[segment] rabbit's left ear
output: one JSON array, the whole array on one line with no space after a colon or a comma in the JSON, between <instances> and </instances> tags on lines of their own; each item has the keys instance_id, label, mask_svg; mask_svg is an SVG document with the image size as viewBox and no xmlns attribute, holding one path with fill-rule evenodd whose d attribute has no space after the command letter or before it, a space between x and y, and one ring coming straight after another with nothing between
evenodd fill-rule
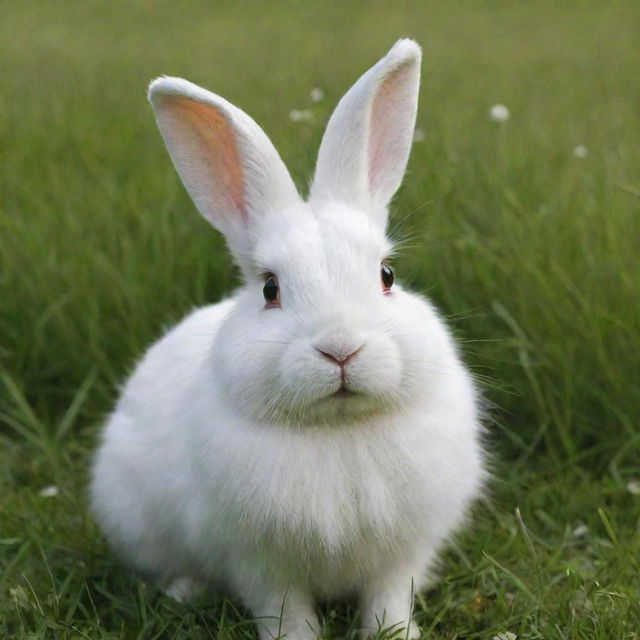
<instances>
[{"instance_id":1,"label":"rabbit's left ear","mask_svg":"<svg viewBox=\"0 0 640 640\"><path fill-rule=\"evenodd\" d=\"M371 212L379 224L386 225L388 204L401 183L406 167L412 143L416 117L420 76L421 48L412 40L404 39L398 41L383 59L362 76L340 101L329 122L320 147L314 180L311 190L311 200L339 200Z\"/></svg>"},{"instance_id":2,"label":"rabbit's left ear","mask_svg":"<svg viewBox=\"0 0 640 640\"><path fill-rule=\"evenodd\" d=\"M268 137L251 117L222 98L183 79L163 77L152 82L149 89L149 99L153 107L158 125L174 164L186 188L200 212L213 226L223 233L232 252L241 265L255 237L254 224L257 218L299 204L301 200L286 167Z\"/></svg>"}]
</instances>

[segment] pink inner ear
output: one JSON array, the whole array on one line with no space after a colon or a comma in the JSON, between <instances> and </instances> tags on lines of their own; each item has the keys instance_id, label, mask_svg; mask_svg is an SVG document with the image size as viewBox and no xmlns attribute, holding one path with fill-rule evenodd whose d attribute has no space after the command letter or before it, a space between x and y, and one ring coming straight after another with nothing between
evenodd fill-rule
<instances>
[{"instance_id":1,"label":"pink inner ear","mask_svg":"<svg viewBox=\"0 0 640 640\"><path fill-rule=\"evenodd\" d=\"M231 215L238 214L246 221L247 216L244 189L244 173L234 133L225 116L213 106L180 96L166 96L163 100L165 111L170 116L173 126L170 127L175 147L181 149L182 159L198 174L198 189L203 185L210 185L212 192L210 196L219 212L227 212ZM186 181L190 178L183 176Z\"/></svg>"},{"instance_id":2,"label":"pink inner ear","mask_svg":"<svg viewBox=\"0 0 640 640\"><path fill-rule=\"evenodd\" d=\"M401 65L385 77L377 91L372 104L370 117L369 154L369 187L372 195L396 179L396 171L403 171L408 152L407 137L412 137L414 124L411 116L414 100L414 79L410 72L413 61Z\"/></svg>"}]
</instances>

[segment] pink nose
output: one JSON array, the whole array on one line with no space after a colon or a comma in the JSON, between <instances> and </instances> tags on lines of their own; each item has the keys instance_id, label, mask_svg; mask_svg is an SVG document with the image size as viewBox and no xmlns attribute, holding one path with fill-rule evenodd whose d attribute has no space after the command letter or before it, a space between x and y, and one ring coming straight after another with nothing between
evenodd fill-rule
<instances>
[{"instance_id":1,"label":"pink nose","mask_svg":"<svg viewBox=\"0 0 640 640\"><path fill-rule=\"evenodd\" d=\"M329 360L337 364L338 366L343 367L361 350L364 345L361 346L345 355L344 350L335 350L328 347L316 347L316 350L323 356Z\"/></svg>"}]
</instances>

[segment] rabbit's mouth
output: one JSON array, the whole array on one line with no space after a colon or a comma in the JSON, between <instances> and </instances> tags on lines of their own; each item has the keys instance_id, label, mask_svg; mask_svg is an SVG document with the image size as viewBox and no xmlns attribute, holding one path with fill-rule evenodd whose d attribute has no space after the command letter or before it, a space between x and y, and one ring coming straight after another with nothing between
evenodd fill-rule
<instances>
[{"instance_id":1,"label":"rabbit's mouth","mask_svg":"<svg viewBox=\"0 0 640 640\"><path fill-rule=\"evenodd\" d=\"M334 381L333 388L326 388L309 403L305 403L304 413L313 413L312 406L321 413L325 411L338 411L342 417L350 416L354 418L365 418L392 408L393 402L391 397L377 389L370 389L362 377L343 370L340 379Z\"/></svg>"},{"instance_id":2,"label":"rabbit's mouth","mask_svg":"<svg viewBox=\"0 0 640 640\"><path fill-rule=\"evenodd\" d=\"M348 388L343 384L340 388L331 395L337 397L348 398L363 395L358 392Z\"/></svg>"},{"instance_id":3,"label":"rabbit's mouth","mask_svg":"<svg viewBox=\"0 0 640 640\"><path fill-rule=\"evenodd\" d=\"M336 385L333 390L327 389L324 394L309 398L304 402L300 402L300 397L296 398L297 403L280 405L278 413L273 411L268 416L270 421L277 422L282 421L290 425L331 425L360 422L373 418L393 409L393 403L380 394L368 393L366 389L354 388L346 382L340 385Z\"/></svg>"},{"instance_id":4,"label":"rabbit's mouth","mask_svg":"<svg viewBox=\"0 0 640 640\"><path fill-rule=\"evenodd\" d=\"M376 397L363 390L356 389L343 382L341 386L336 390L318 399L319 405L333 404L337 407L341 407L345 409L349 406L349 411L353 411L359 413L364 410L368 414L374 404L379 409Z\"/></svg>"}]
</instances>

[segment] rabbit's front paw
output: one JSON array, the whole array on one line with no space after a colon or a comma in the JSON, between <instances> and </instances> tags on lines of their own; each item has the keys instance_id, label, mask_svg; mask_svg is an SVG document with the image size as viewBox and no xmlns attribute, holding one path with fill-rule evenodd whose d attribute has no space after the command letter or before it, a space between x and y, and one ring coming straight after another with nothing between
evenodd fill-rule
<instances>
[{"instance_id":1,"label":"rabbit's front paw","mask_svg":"<svg viewBox=\"0 0 640 640\"><path fill-rule=\"evenodd\" d=\"M293 586L277 587L262 579L261 575L253 574L237 583L236 590L242 595L244 603L251 612L257 622L260 640L314 640L318 638L319 623L314 609L312 596L304 589L297 588Z\"/></svg>"},{"instance_id":2,"label":"rabbit's front paw","mask_svg":"<svg viewBox=\"0 0 640 640\"><path fill-rule=\"evenodd\" d=\"M366 640L370 638L402 640L416 640L421 634L419 627L412 619L413 590L411 578L404 580L400 580L393 585L383 584L372 590L363 598L362 607L362 614L363 626L360 633L361 640Z\"/></svg>"},{"instance_id":3,"label":"rabbit's front paw","mask_svg":"<svg viewBox=\"0 0 640 640\"><path fill-rule=\"evenodd\" d=\"M207 586L200 580L186 576L173 579L164 590L165 594L175 600L182 603L190 602L202 594Z\"/></svg>"}]
</instances>

